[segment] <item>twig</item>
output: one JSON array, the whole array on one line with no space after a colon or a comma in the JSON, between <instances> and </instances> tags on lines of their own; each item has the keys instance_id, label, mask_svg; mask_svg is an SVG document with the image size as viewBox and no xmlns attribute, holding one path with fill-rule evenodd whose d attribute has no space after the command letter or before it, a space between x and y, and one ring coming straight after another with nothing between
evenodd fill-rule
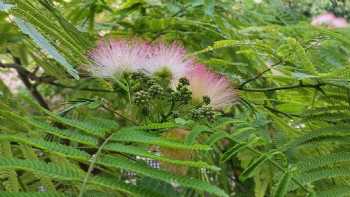
<instances>
[{"instance_id":1,"label":"twig","mask_svg":"<svg viewBox=\"0 0 350 197\"><path fill-rule=\"evenodd\" d=\"M263 107L274 113L280 114L285 116L289 118L291 118L295 117L300 118L301 116L296 114L292 114L281 111L278 110L266 105L262 105L265 106Z\"/></svg>"},{"instance_id":2,"label":"twig","mask_svg":"<svg viewBox=\"0 0 350 197\"><path fill-rule=\"evenodd\" d=\"M107 106L103 105L102 106L103 108L112 113L130 122L135 125L138 125L138 123L132 120L120 113L119 113L116 111L109 109Z\"/></svg>"},{"instance_id":3,"label":"twig","mask_svg":"<svg viewBox=\"0 0 350 197\"><path fill-rule=\"evenodd\" d=\"M7 68L14 68L16 71L19 77L25 86L37 102L44 108L49 110L49 107L44 98L36 88L36 86L31 83L30 80L30 79L34 78L35 75L34 75L30 72L21 66L21 62L19 58L13 56L14 62L16 63L12 64L4 64L0 63L0 67Z\"/></svg>"},{"instance_id":4,"label":"twig","mask_svg":"<svg viewBox=\"0 0 350 197\"><path fill-rule=\"evenodd\" d=\"M242 88L244 87L237 88L242 91L255 92L268 92L282 90L292 89L301 88L312 88L322 91L321 86L329 85L333 85L334 86L333 84L323 83L320 82L316 84L305 84L301 83L293 85L285 86L276 87L268 88Z\"/></svg>"},{"instance_id":5,"label":"twig","mask_svg":"<svg viewBox=\"0 0 350 197\"><path fill-rule=\"evenodd\" d=\"M263 71L255 76L253 78L249 79L241 84L240 84L239 88L241 88L247 84L258 79L259 78L267 72L269 71L274 67L282 63L282 61L278 61L278 62L272 65L267 69Z\"/></svg>"},{"instance_id":6,"label":"twig","mask_svg":"<svg viewBox=\"0 0 350 197\"><path fill-rule=\"evenodd\" d=\"M89 166L88 171L85 177L81 187L80 190L79 197L83 197L83 195L85 191L86 185L88 181L90 175L94 168L95 163L96 163L98 158L104 147L109 141L112 138L113 134L113 133L106 138L98 149L96 153L91 157L91 162Z\"/></svg>"}]
</instances>

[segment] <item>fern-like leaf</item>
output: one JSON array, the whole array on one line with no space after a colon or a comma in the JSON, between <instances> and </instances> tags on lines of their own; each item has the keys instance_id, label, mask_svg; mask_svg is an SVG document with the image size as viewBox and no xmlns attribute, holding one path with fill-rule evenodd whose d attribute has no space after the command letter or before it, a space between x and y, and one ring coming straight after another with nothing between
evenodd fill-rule
<instances>
[{"instance_id":1,"label":"fern-like leaf","mask_svg":"<svg viewBox=\"0 0 350 197\"><path fill-rule=\"evenodd\" d=\"M126 159L119 157L105 156L96 162L109 167L115 167L120 168L124 170L136 172L136 173L166 182L171 184L176 185L192 188L200 191L204 191L219 196L227 196L227 194L222 190L215 186L205 182L192 178L181 176L171 174L165 171L160 170L151 168L145 164L139 163L135 161L130 161Z\"/></svg>"},{"instance_id":2,"label":"fern-like leaf","mask_svg":"<svg viewBox=\"0 0 350 197\"><path fill-rule=\"evenodd\" d=\"M91 157L89 154L83 151L81 151L72 147L63 145L58 143L45 141L39 138L40 139L33 138L29 138L24 136L18 135L0 135L0 141L12 141L19 142L24 144L31 145L46 151L53 152L59 155L72 158L74 159L83 160L87 160Z\"/></svg>"},{"instance_id":3,"label":"fern-like leaf","mask_svg":"<svg viewBox=\"0 0 350 197\"><path fill-rule=\"evenodd\" d=\"M8 159L6 158L0 157L0 170L4 169L21 170L27 171L40 174L43 176L48 177L54 179L68 181L82 181L85 175L80 169L73 168L68 166L57 165L52 163L46 163L41 161L35 160ZM129 194L133 196L151 196L158 193L154 192L142 189L142 191L135 186L126 184L118 180L107 177L100 176L98 177L94 177L89 180L89 183L95 185L107 188L124 192ZM159 196L158 194L154 196ZM150 195L146 194L149 193Z\"/></svg>"},{"instance_id":4,"label":"fern-like leaf","mask_svg":"<svg viewBox=\"0 0 350 197\"><path fill-rule=\"evenodd\" d=\"M210 147L206 145L198 144L189 145L174 141L162 138L144 131L135 129L136 128L124 128L126 129L122 129L117 132L113 134L111 141L128 142L135 142L154 145L157 145L165 147L180 149L202 150L206 150L206 151L211 149Z\"/></svg>"},{"instance_id":5,"label":"fern-like leaf","mask_svg":"<svg viewBox=\"0 0 350 197\"><path fill-rule=\"evenodd\" d=\"M326 190L320 191L317 192L317 197L344 197L349 195L350 191L350 186L345 186L346 185L342 186L335 186L330 189Z\"/></svg>"},{"instance_id":6,"label":"fern-like leaf","mask_svg":"<svg viewBox=\"0 0 350 197\"><path fill-rule=\"evenodd\" d=\"M68 197L68 196L62 193L54 192L0 192L0 196L3 197Z\"/></svg>"},{"instance_id":7,"label":"fern-like leaf","mask_svg":"<svg viewBox=\"0 0 350 197\"><path fill-rule=\"evenodd\" d=\"M335 153L327 155L318 156L317 158L312 158L299 161L295 166L296 166L298 170L303 171L307 171L318 168L328 166L333 165L340 162L346 162L350 161L350 153L348 152L338 152L340 153Z\"/></svg>"},{"instance_id":8,"label":"fern-like leaf","mask_svg":"<svg viewBox=\"0 0 350 197\"><path fill-rule=\"evenodd\" d=\"M187 166L199 168L205 168L217 171L217 170L221 170L218 167L210 165L204 162L200 161L190 161L178 160L165 157L156 155L149 152L141 148L139 148L135 146L129 146L121 144L113 143L109 143L111 144L107 144L104 148L104 150L108 150L113 151L125 153L140 156L150 158L156 160L162 161L178 165L182 165Z\"/></svg>"}]
</instances>

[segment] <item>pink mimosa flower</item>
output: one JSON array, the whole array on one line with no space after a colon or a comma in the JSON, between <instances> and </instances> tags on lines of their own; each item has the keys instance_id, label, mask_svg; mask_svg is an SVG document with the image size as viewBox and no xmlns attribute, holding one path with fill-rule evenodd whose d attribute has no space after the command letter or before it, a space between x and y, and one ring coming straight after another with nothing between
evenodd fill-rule
<instances>
[{"instance_id":1,"label":"pink mimosa flower","mask_svg":"<svg viewBox=\"0 0 350 197\"><path fill-rule=\"evenodd\" d=\"M319 26L326 25L327 26L332 23L333 20L337 18L336 17L333 13L328 12L323 14L322 14L318 16L314 17L311 23L311 24L315 26Z\"/></svg>"},{"instance_id":2,"label":"pink mimosa flower","mask_svg":"<svg viewBox=\"0 0 350 197\"><path fill-rule=\"evenodd\" d=\"M152 51L145 67L146 72L150 74L154 74L158 72L162 72L165 71L171 73L171 78L176 81L180 78L185 76L187 72L192 69L194 60L186 57L186 50L177 43L173 43L169 45L162 43L159 43L152 45Z\"/></svg>"},{"instance_id":3,"label":"pink mimosa flower","mask_svg":"<svg viewBox=\"0 0 350 197\"><path fill-rule=\"evenodd\" d=\"M332 26L333 24L333 27L338 28L344 28L348 27L349 24L348 23L345 18L338 17L339 18L335 18L337 19L333 20Z\"/></svg>"},{"instance_id":4,"label":"pink mimosa flower","mask_svg":"<svg viewBox=\"0 0 350 197\"><path fill-rule=\"evenodd\" d=\"M210 71L203 65L198 64L186 76L190 83L192 94L192 98L194 102L201 102L204 95L210 97L210 105L215 109L222 109L233 104L238 98L237 94L239 93L235 90L232 86L229 80L223 76L217 74Z\"/></svg>"},{"instance_id":5,"label":"pink mimosa flower","mask_svg":"<svg viewBox=\"0 0 350 197\"><path fill-rule=\"evenodd\" d=\"M120 40L116 40L114 41L101 41L96 48L89 52L89 56L92 62L91 71L93 74L99 77L112 77L120 74L124 72L134 72L142 68L143 65L146 61L149 55L150 46L144 42L140 41Z\"/></svg>"},{"instance_id":6,"label":"pink mimosa flower","mask_svg":"<svg viewBox=\"0 0 350 197\"><path fill-rule=\"evenodd\" d=\"M340 17L336 17L333 13L327 12L318 16L314 17L311 23L312 25L317 26L325 26L331 28L343 28L348 26L348 24L345 18Z\"/></svg>"}]
</instances>

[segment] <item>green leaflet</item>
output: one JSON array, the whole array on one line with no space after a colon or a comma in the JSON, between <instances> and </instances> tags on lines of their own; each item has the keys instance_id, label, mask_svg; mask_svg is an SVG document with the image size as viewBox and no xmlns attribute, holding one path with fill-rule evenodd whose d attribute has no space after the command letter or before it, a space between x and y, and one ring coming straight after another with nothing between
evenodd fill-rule
<instances>
[{"instance_id":1,"label":"green leaflet","mask_svg":"<svg viewBox=\"0 0 350 197\"><path fill-rule=\"evenodd\" d=\"M0 2L0 11L7 11L10 10L13 6L14 8L14 5L6 3L3 3L1 0Z\"/></svg>"},{"instance_id":2,"label":"green leaflet","mask_svg":"<svg viewBox=\"0 0 350 197\"><path fill-rule=\"evenodd\" d=\"M208 132L211 131L210 128L207 127L202 125L198 125L200 126L194 126L196 127L192 128L191 132L187 135L185 140L185 144L193 144L195 143L198 136L204 132Z\"/></svg>"},{"instance_id":3,"label":"green leaflet","mask_svg":"<svg viewBox=\"0 0 350 197\"><path fill-rule=\"evenodd\" d=\"M178 165L182 165L187 166L199 168L205 168L217 171L220 170L218 167L211 165L201 161L182 160L178 160L169 158L163 156L159 156L155 154L151 153L146 150L145 149L134 146L115 143L108 143L104 148L104 150L114 151L119 152L126 153L139 156L146 157L156 160L162 161Z\"/></svg>"},{"instance_id":4,"label":"green leaflet","mask_svg":"<svg viewBox=\"0 0 350 197\"><path fill-rule=\"evenodd\" d=\"M22 152L25 159L38 160L39 160L39 158L36 153L32 148L31 146L27 145L20 144L19 147L21 151ZM40 179L40 181L41 185L45 187L48 192L55 192L56 190L55 186L53 182L50 178L45 177L34 173L35 176Z\"/></svg>"},{"instance_id":5,"label":"green leaflet","mask_svg":"<svg viewBox=\"0 0 350 197\"><path fill-rule=\"evenodd\" d=\"M330 166L337 164L339 162L346 162L350 161L350 153L348 152L338 152L340 153L326 154L328 155L317 156L317 158L311 158L299 161L295 166L298 170L303 171L307 171L319 168L321 167Z\"/></svg>"},{"instance_id":6,"label":"green leaflet","mask_svg":"<svg viewBox=\"0 0 350 197\"><path fill-rule=\"evenodd\" d=\"M137 129L146 130L161 129L165 129L176 128L177 126L177 124L173 122L166 122L162 123L153 123L141 126L136 127Z\"/></svg>"},{"instance_id":7,"label":"green leaflet","mask_svg":"<svg viewBox=\"0 0 350 197\"><path fill-rule=\"evenodd\" d=\"M222 48L238 46L242 44L242 43L236 40L221 40L214 42L215 43L211 46L208 46L208 47L202 50L196 52L192 55L197 55L203 53L204 53L215 50Z\"/></svg>"},{"instance_id":8,"label":"green leaflet","mask_svg":"<svg viewBox=\"0 0 350 197\"><path fill-rule=\"evenodd\" d=\"M145 164L136 162L134 161L130 161L126 159L120 157L104 156L101 160L96 162L103 165L111 167L115 167L130 171L132 171L142 175L148 176L152 178L164 181L171 184L176 185L187 187L195 189L199 191L203 191L219 196L224 196L224 197L228 196L224 191L215 186L203 181L201 181L192 177L180 176L171 174L165 171L153 169Z\"/></svg>"},{"instance_id":9,"label":"green leaflet","mask_svg":"<svg viewBox=\"0 0 350 197\"><path fill-rule=\"evenodd\" d=\"M49 142L41 139L39 138L29 138L24 136L18 135L6 135L2 134L1 136L0 134L0 141L5 141L3 140L10 141L15 141L34 146L47 151L51 151L62 156L67 156L71 158L82 160L88 160L91 156L87 153L78 149L72 148L74 147L67 146L53 142Z\"/></svg>"},{"instance_id":10,"label":"green leaflet","mask_svg":"<svg viewBox=\"0 0 350 197\"><path fill-rule=\"evenodd\" d=\"M277 187L274 193L274 197L285 197L285 194L286 196L288 190L288 186L291 180L291 178L292 176L290 171L288 171L283 174L283 175L280 179L277 185Z\"/></svg>"},{"instance_id":11,"label":"green leaflet","mask_svg":"<svg viewBox=\"0 0 350 197\"><path fill-rule=\"evenodd\" d=\"M71 119L63 117L60 116L55 113L46 110L41 108L42 110L56 121L66 125L80 130L87 133L98 137L103 137L108 133L118 128L118 127L117 123L111 120L101 119L99 118L87 120L81 120Z\"/></svg>"},{"instance_id":12,"label":"green leaflet","mask_svg":"<svg viewBox=\"0 0 350 197\"><path fill-rule=\"evenodd\" d=\"M230 136L224 131L216 131L218 132L214 132L206 141L206 145L207 143L210 147L212 146L217 142L221 140L226 138L229 139L230 139Z\"/></svg>"},{"instance_id":13,"label":"green leaflet","mask_svg":"<svg viewBox=\"0 0 350 197\"><path fill-rule=\"evenodd\" d=\"M343 197L348 196L348 195L350 191L350 186L345 186L347 185L341 186L335 186L330 189L326 190L317 191L317 197Z\"/></svg>"},{"instance_id":14,"label":"green leaflet","mask_svg":"<svg viewBox=\"0 0 350 197\"><path fill-rule=\"evenodd\" d=\"M13 19L18 26L23 32L24 33L31 37L37 45L50 55L56 60L64 66L68 73L76 79L80 79L78 73L73 67L65 58L65 57L61 55L59 51L52 45L50 43L40 32L38 32L34 26L18 17L14 17Z\"/></svg>"},{"instance_id":15,"label":"green leaflet","mask_svg":"<svg viewBox=\"0 0 350 197\"><path fill-rule=\"evenodd\" d=\"M51 134L59 137L65 139L67 139L84 144L93 146L97 146L98 142L97 138L85 134L80 132L80 131L64 129L59 129L48 124L44 122L35 120L29 120L28 118L28 123L40 129L36 130L37 131Z\"/></svg>"},{"instance_id":16,"label":"green leaflet","mask_svg":"<svg viewBox=\"0 0 350 197\"><path fill-rule=\"evenodd\" d=\"M0 157L0 169L5 169L26 170L38 173L45 176L57 179L70 181L68 180L78 180L82 177L82 173L80 169L79 170L73 169L74 168L64 166L60 167L56 165L51 163L47 164L47 163L36 160L30 160L10 159Z\"/></svg>"},{"instance_id":17,"label":"green leaflet","mask_svg":"<svg viewBox=\"0 0 350 197\"><path fill-rule=\"evenodd\" d=\"M18 173L17 175L16 171L9 169L3 169L5 170L0 170L0 177L3 181L0 184L4 186L5 191L12 192L17 192L21 190L21 186L18 177ZM0 142L0 155L4 156L2 157L13 158L14 155L13 154L11 143L7 141L3 142Z\"/></svg>"},{"instance_id":18,"label":"green leaflet","mask_svg":"<svg viewBox=\"0 0 350 197\"><path fill-rule=\"evenodd\" d=\"M185 144L175 141L168 140L146 132L141 130L138 130L134 128L126 128L118 131L119 132L114 133L111 140L113 141L126 142L137 142L146 144L157 145L165 147L180 149L202 150L206 151L211 149L210 147L206 145L198 144L189 145Z\"/></svg>"},{"instance_id":19,"label":"green leaflet","mask_svg":"<svg viewBox=\"0 0 350 197\"><path fill-rule=\"evenodd\" d=\"M82 181L84 174L79 168L79 170L66 166L58 165L51 163L46 163L41 161L35 160L31 160L9 159L0 157L0 169L6 169L23 170L38 173L44 176L49 177L55 179L69 181ZM150 197L156 193L148 190L140 189L132 185L125 184L117 179L113 178L100 176L95 178L95 177L90 179L89 183L107 188L124 192L129 194L133 196L146 196ZM158 194L154 196L159 196Z\"/></svg>"},{"instance_id":20,"label":"green leaflet","mask_svg":"<svg viewBox=\"0 0 350 197\"><path fill-rule=\"evenodd\" d=\"M76 47L82 50L85 48L90 48L92 44L91 45L91 41L87 38L89 38L87 33L86 35L85 32L81 32L72 24L68 22L58 10L54 7L53 3L50 2L45 0L40 0L40 3L51 12L58 21L59 23L67 33L69 35L68 38L70 38L69 41L72 41Z\"/></svg>"},{"instance_id":21,"label":"green leaflet","mask_svg":"<svg viewBox=\"0 0 350 197\"><path fill-rule=\"evenodd\" d=\"M264 154L262 155L251 162L251 163L242 173L239 178L240 178L240 180L244 181L249 178L252 177L258 168L260 166L266 162L271 156L267 154Z\"/></svg>"},{"instance_id":22,"label":"green leaflet","mask_svg":"<svg viewBox=\"0 0 350 197\"><path fill-rule=\"evenodd\" d=\"M161 171L157 169L153 169L148 166L130 161L126 159L113 157L109 156L104 156L96 162L109 167L120 168L126 170L130 170L144 175L170 183L177 182L181 185L192 188L205 191L216 194L219 196L225 196L223 192L217 188L206 183L201 181L190 178L172 175L164 171ZM88 161L90 158L89 154L74 148L51 142L47 142L42 140L25 138L25 137L4 135L0 136L0 140L7 140L20 142L32 145L45 150L49 150L53 152L62 156L80 160L84 161ZM41 173L36 171L35 171L37 173ZM1 161L0 164L1 167Z\"/></svg>"},{"instance_id":23,"label":"green leaflet","mask_svg":"<svg viewBox=\"0 0 350 197\"><path fill-rule=\"evenodd\" d=\"M297 64L298 66L303 65L304 70L308 72L306 73L312 74L316 73L316 71L315 67L312 63L307 55L305 50L303 46L294 38L289 37L286 39L286 43L281 45L277 50L277 55L281 57L281 59L285 59Z\"/></svg>"},{"instance_id":24,"label":"green leaflet","mask_svg":"<svg viewBox=\"0 0 350 197\"><path fill-rule=\"evenodd\" d=\"M222 155L220 160L222 161L220 162L225 162L233 157L237 154L242 150L243 150L251 145L251 143L240 143L242 144L237 144L229 149Z\"/></svg>"},{"instance_id":25,"label":"green leaflet","mask_svg":"<svg viewBox=\"0 0 350 197\"><path fill-rule=\"evenodd\" d=\"M0 196L3 197L67 197L67 195L63 194L64 193L54 192L0 192Z\"/></svg>"},{"instance_id":26,"label":"green leaflet","mask_svg":"<svg viewBox=\"0 0 350 197\"><path fill-rule=\"evenodd\" d=\"M35 129L36 127L38 132L43 132L51 134L59 137L64 139L68 139L77 142L93 146L97 146L98 141L96 137L85 134L79 131L66 129L61 129L54 127L43 121L33 119L29 117L25 117L20 115L13 112L8 111L0 110L0 114L4 115L7 118L12 121L22 121L22 122L35 127ZM99 123L102 124L103 120Z\"/></svg>"},{"instance_id":27,"label":"green leaflet","mask_svg":"<svg viewBox=\"0 0 350 197\"><path fill-rule=\"evenodd\" d=\"M205 7L204 8L205 14L212 17L215 10L215 0L205 0L205 4L204 2Z\"/></svg>"},{"instance_id":28,"label":"green leaflet","mask_svg":"<svg viewBox=\"0 0 350 197\"><path fill-rule=\"evenodd\" d=\"M69 58L69 62L81 65L88 62L87 58L83 55L86 49L91 47L91 43L87 39L81 38L87 35L79 31L73 25L68 23L63 17L58 14L56 9L51 6L46 4L41 1L39 2L44 6L40 6L38 2L32 2L25 0L9 0L17 6L11 10L11 14L27 20L26 21L30 23L37 28L38 31L45 35L47 39L51 41L51 44L53 44L62 52L65 57ZM62 43L64 45L56 45L56 42Z\"/></svg>"},{"instance_id":29,"label":"green leaflet","mask_svg":"<svg viewBox=\"0 0 350 197\"><path fill-rule=\"evenodd\" d=\"M122 191L132 196L136 196L143 197L143 196L148 197L165 197L156 191L137 186L135 186L131 184L127 184L115 178L106 176L97 176L95 177L91 177L89 180L90 183L108 188L113 190L117 190Z\"/></svg>"},{"instance_id":30,"label":"green leaflet","mask_svg":"<svg viewBox=\"0 0 350 197\"><path fill-rule=\"evenodd\" d=\"M296 178L299 182L303 185L309 184L323 179L328 179L338 177L349 177L350 175L350 171L348 167L337 167L333 168L323 168L314 170L307 172L301 172L303 173L297 175ZM289 186L289 190L292 191L298 188L299 187L294 184L290 187Z\"/></svg>"},{"instance_id":31,"label":"green leaflet","mask_svg":"<svg viewBox=\"0 0 350 197\"><path fill-rule=\"evenodd\" d=\"M311 143L315 141L321 140L325 140L328 138L349 136L350 134L350 129L349 127L344 125L345 126L339 125L341 126L337 126L324 128L317 129L311 132L305 134L299 137L294 139L286 144L282 149L285 150L296 148L301 146L304 144Z\"/></svg>"}]
</instances>

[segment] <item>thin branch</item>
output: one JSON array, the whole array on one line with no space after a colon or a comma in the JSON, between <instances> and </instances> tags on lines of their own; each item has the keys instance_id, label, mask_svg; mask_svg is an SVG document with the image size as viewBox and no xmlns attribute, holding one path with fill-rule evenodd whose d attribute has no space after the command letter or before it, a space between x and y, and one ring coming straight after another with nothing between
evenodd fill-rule
<instances>
[{"instance_id":1,"label":"thin branch","mask_svg":"<svg viewBox=\"0 0 350 197\"><path fill-rule=\"evenodd\" d=\"M95 166L95 164L102 151L102 150L105 146L111 139L113 137L113 133L106 138L100 146L97 151L89 160L91 162L89 166L88 170L84 179L82 185L80 189L79 197L82 197L85 191L87 182L88 182L89 177L91 174Z\"/></svg>"},{"instance_id":2,"label":"thin branch","mask_svg":"<svg viewBox=\"0 0 350 197\"><path fill-rule=\"evenodd\" d=\"M44 98L36 88L36 86L31 83L30 80L31 79L35 78L35 75L34 75L22 66L19 58L13 56L13 58L15 62L14 64L6 64L0 63L0 67L7 68L11 68L15 69L19 77L25 86L37 102L44 108L49 110L49 107L47 103Z\"/></svg>"},{"instance_id":3,"label":"thin branch","mask_svg":"<svg viewBox=\"0 0 350 197\"><path fill-rule=\"evenodd\" d=\"M272 65L267 69L263 71L255 76L253 78L249 79L241 84L240 84L239 88L241 88L247 84L258 79L259 78L267 72L269 71L274 67L281 64L282 62L283 61L278 61L278 62Z\"/></svg>"},{"instance_id":4,"label":"thin branch","mask_svg":"<svg viewBox=\"0 0 350 197\"><path fill-rule=\"evenodd\" d=\"M127 121L128 121L133 124L136 125L138 125L138 123L133 120L131 120L131 119L116 111L108 108L107 106L103 105L102 106L103 108L108 111L114 114L115 115L116 115Z\"/></svg>"},{"instance_id":5,"label":"thin branch","mask_svg":"<svg viewBox=\"0 0 350 197\"><path fill-rule=\"evenodd\" d=\"M334 84L322 83L320 82L316 84L305 84L301 83L293 85L285 86L276 87L266 88L245 88L241 87L238 89L242 91L255 92L268 92L282 90L294 89L301 88L313 88L321 91L322 90L321 87L327 85L332 85Z\"/></svg>"},{"instance_id":6,"label":"thin branch","mask_svg":"<svg viewBox=\"0 0 350 197\"><path fill-rule=\"evenodd\" d=\"M300 115L288 113L278 110L267 105L263 105L264 107L265 108L274 113L279 114L280 114L287 117L291 119L294 117L301 118L301 117Z\"/></svg>"}]
</instances>

